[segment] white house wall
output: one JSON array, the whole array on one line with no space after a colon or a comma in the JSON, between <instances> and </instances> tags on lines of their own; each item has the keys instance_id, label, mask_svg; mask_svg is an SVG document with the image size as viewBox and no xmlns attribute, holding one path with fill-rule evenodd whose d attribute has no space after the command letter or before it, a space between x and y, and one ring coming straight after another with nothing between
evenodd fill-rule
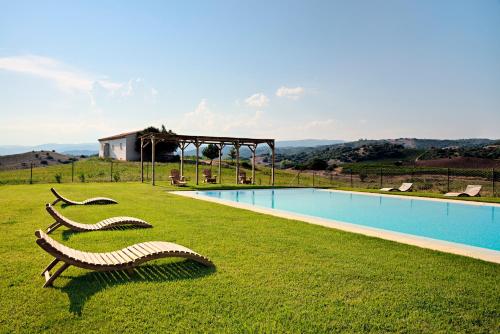
<instances>
[{"instance_id":1,"label":"white house wall","mask_svg":"<svg viewBox=\"0 0 500 334\"><path fill-rule=\"evenodd\" d=\"M126 160L127 156L127 142L126 138L120 138L118 139L101 141L100 144L99 157L104 158L104 146L107 142L110 146L109 153L109 158L115 159L118 160Z\"/></svg>"}]
</instances>

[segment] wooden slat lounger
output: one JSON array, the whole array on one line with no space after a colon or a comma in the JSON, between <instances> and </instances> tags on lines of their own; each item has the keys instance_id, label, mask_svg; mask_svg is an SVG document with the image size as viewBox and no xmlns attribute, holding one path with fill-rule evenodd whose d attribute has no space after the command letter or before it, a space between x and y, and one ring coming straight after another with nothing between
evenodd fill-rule
<instances>
[{"instance_id":1,"label":"wooden slat lounger","mask_svg":"<svg viewBox=\"0 0 500 334\"><path fill-rule=\"evenodd\" d=\"M481 185L468 185L465 190L464 192L449 192L444 195L444 196L453 197L471 197L480 196L480 192L482 187Z\"/></svg>"},{"instance_id":2,"label":"wooden slat lounger","mask_svg":"<svg viewBox=\"0 0 500 334\"><path fill-rule=\"evenodd\" d=\"M56 241L40 230L36 230L35 234L37 238L36 243L48 253L56 258L44 269L41 275L45 277L46 281L43 287L47 287L51 286L56 278L71 265L81 268L97 271L131 270L142 263L161 258L176 257L190 259L209 267L215 266L209 259L183 246L174 243L157 241L146 242L133 245L114 252L102 253L94 253L84 252L67 247ZM51 275L49 270L53 269L58 262L63 262L63 265Z\"/></svg>"},{"instance_id":3,"label":"wooden slat lounger","mask_svg":"<svg viewBox=\"0 0 500 334\"><path fill-rule=\"evenodd\" d=\"M413 183L402 183L402 185L398 188L381 188L380 191L393 191L406 192L411 191L412 187L413 187Z\"/></svg>"},{"instance_id":4,"label":"wooden slat lounger","mask_svg":"<svg viewBox=\"0 0 500 334\"><path fill-rule=\"evenodd\" d=\"M114 217L103 220L95 224L84 224L73 221L67 218L62 215L50 204L46 204L46 209L49 214L55 219L54 223L48 227L46 233L49 234L61 226L65 226L72 230L81 232L88 231L106 230L117 226L126 225L132 225L145 228L149 228L153 226L152 225L143 220L137 218L131 217L122 216L118 217Z\"/></svg>"},{"instance_id":5,"label":"wooden slat lounger","mask_svg":"<svg viewBox=\"0 0 500 334\"><path fill-rule=\"evenodd\" d=\"M51 188L51 192L53 193L56 198L56 200L51 204L54 205L60 201L64 202L68 205L84 205L103 204L117 204L117 201L114 200L109 198L99 197L92 198L82 201L81 202L77 201L70 200L62 196L53 188Z\"/></svg>"}]
</instances>

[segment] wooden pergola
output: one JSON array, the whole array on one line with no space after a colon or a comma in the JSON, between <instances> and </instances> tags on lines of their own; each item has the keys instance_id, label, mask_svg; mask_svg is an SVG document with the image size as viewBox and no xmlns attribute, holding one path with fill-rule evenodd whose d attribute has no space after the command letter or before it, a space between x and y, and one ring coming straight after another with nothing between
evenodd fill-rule
<instances>
[{"instance_id":1,"label":"wooden pergola","mask_svg":"<svg viewBox=\"0 0 500 334\"><path fill-rule=\"evenodd\" d=\"M183 176L184 166L184 151L190 144L194 145L196 149L195 171L196 177L196 185L199 185L199 149L202 144L212 144L216 145L219 151L218 161L219 160L218 170L219 176L219 184L221 181L222 154L223 148L227 146L234 146L236 150L236 183L239 184L240 164L240 156L239 151L241 146L247 146L252 153L252 184L255 184L255 167L256 149L259 144L267 144L270 148L272 153L271 160L271 184L274 185L275 181L275 139L269 139L244 138L232 137L195 136L191 135L180 135L164 133L149 133L140 137L141 143L141 182L144 182L144 161L143 148L148 145L152 146L152 155L151 159L152 167L152 185L155 185L155 147L158 142L174 142L178 144L181 153L180 158L180 175Z\"/></svg>"}]
</instances>

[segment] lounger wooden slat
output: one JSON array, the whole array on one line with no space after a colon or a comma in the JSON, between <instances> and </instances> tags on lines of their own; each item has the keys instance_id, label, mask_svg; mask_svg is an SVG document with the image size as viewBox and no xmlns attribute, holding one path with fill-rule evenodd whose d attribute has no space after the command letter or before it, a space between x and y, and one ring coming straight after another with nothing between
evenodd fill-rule
<instances>
[{"instance_id":1,"label":"lounger wooden slat","mask_svg":"<svg viewBox=\"0 0 500 334\"><path fill-rule=\"evenodd\" d=\"M153 254L158 253L158 251L152 247L151 247L146 243L141 243L140 246L144 249L148 251L148 252Z\"/></svg>"},{"instance_id":2,"label":"lounger wooden slat","mask_svg":"<svg viewBox=\"0 0 500 334\"><path fill-rule=\"evenodd\" d=\"M123 250L118 250L120 251L113 252L118 256L123 259L124 262L127 263L133 263L134 261L134 259L128 256Z\"/></svg>"},{"instance_id":3,"label":"lounger wooden slat","mask_svg":"<svg viewBox=\"0 0 500 334\"><path fill-rule=\"evenodd\" d=\"M119 256L118 255L116 252L112 252L108 254L111 256L115 259L117 265L118 264L123 264L129 261L126 261Z\"/></svg>"},{"instance_id":4,"label":"lounger wooden slat","mask_svg":"<svg viewBox=\"0 0 500 334\"><path fill-rule=\"evenodd\" d=\"M103 230L110 229L117 226L127 225L131 225L144 228L149 228L153 226L145 221L137 218L124 216L118 217L114 217L108 218L94 224L84 224L73 221L65 217L61 214L50 204L46 204L46 211L55 219L55 223L49 226L45 233L49 234L61 226L65 226L72 230L81 232L90 231Z\"/></svg>"},{"instance_id":5,"label":"lounger wooden slat","mask_svg":"<svg viewBox=\"0 0 500 334\"><path fill-rule=\"evenodd\" d=\"M102 197L98 197L87 199L83 201L74 201L66 198L61 195L53 188L50 188L51 192L53 193L56 198L56 200L51 204L54 205L60 201L64 202L68 205L85 205L106 204L117 204L117 201L114 200L109 198Z\"/></svg>"},{"instance_id":6,"label":"lounger wooden slat","mask_svg":"<svg viewBox=\"0 0 500 334\"><path fill-rule=\"evenodd\" d=\"M137 244L133 246L135 250L136 249L138 250L145 256L151 256L153 253L144 248L141 244Z\"/></svg>"},{"instance_id":7,"label":"lounger wooden slat","mask_svg":"<svg viewBox=\"0 0 500 334\"><path fill-rule=\"evenodd\" d=\"M46 268L42 274L46 280L44 287L51 286L54 280L65 270L72 265L86 269L98 271L127 270L131 270L142 263L155 259L170 257L180 257L196 261L206 266L213 266L213 263L207 258L183 246L167 242L150 242L132 245L124 249L112 252L102 253L98 253L84 252L67 247L59 243L40 230L34 232L37 237L36 243L44 250L55 258ZM50 275L50 270L53 269L58 262L64 262L61 266L54 274Z\"/></svg>"},{"instance_id":8,"label":"lounger wooden slat","mask_svg":"<svg viewBox=\"0 0 500 334\"><path fill-rule=\"evenodd\" d=\"M143 256L145 255L140 251L136 249L135 248L134 246L130 246L128 247L127 248L127 249L139 258Z\"/></svg>"}]
</instances>

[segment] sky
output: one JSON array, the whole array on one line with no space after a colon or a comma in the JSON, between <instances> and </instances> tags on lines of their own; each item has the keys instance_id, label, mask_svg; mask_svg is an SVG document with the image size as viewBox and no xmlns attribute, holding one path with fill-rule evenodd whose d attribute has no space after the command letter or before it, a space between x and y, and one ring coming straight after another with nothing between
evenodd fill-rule
<instances>
[{"instance_id":1,"label":"sky","mask_svg":"<svg viewBox=\"0 0 500 334\"><path fill-rule=\"evenodd\" d=\"M163 124L178 134L260 137L282 139L374 139L408 137L427 138L500 138L500 0L431 0L315 1L6 1L0 1L0 145L32 145L46 143L73 143L94 142L101 137Z\"/></svg>"}]
</instances>

